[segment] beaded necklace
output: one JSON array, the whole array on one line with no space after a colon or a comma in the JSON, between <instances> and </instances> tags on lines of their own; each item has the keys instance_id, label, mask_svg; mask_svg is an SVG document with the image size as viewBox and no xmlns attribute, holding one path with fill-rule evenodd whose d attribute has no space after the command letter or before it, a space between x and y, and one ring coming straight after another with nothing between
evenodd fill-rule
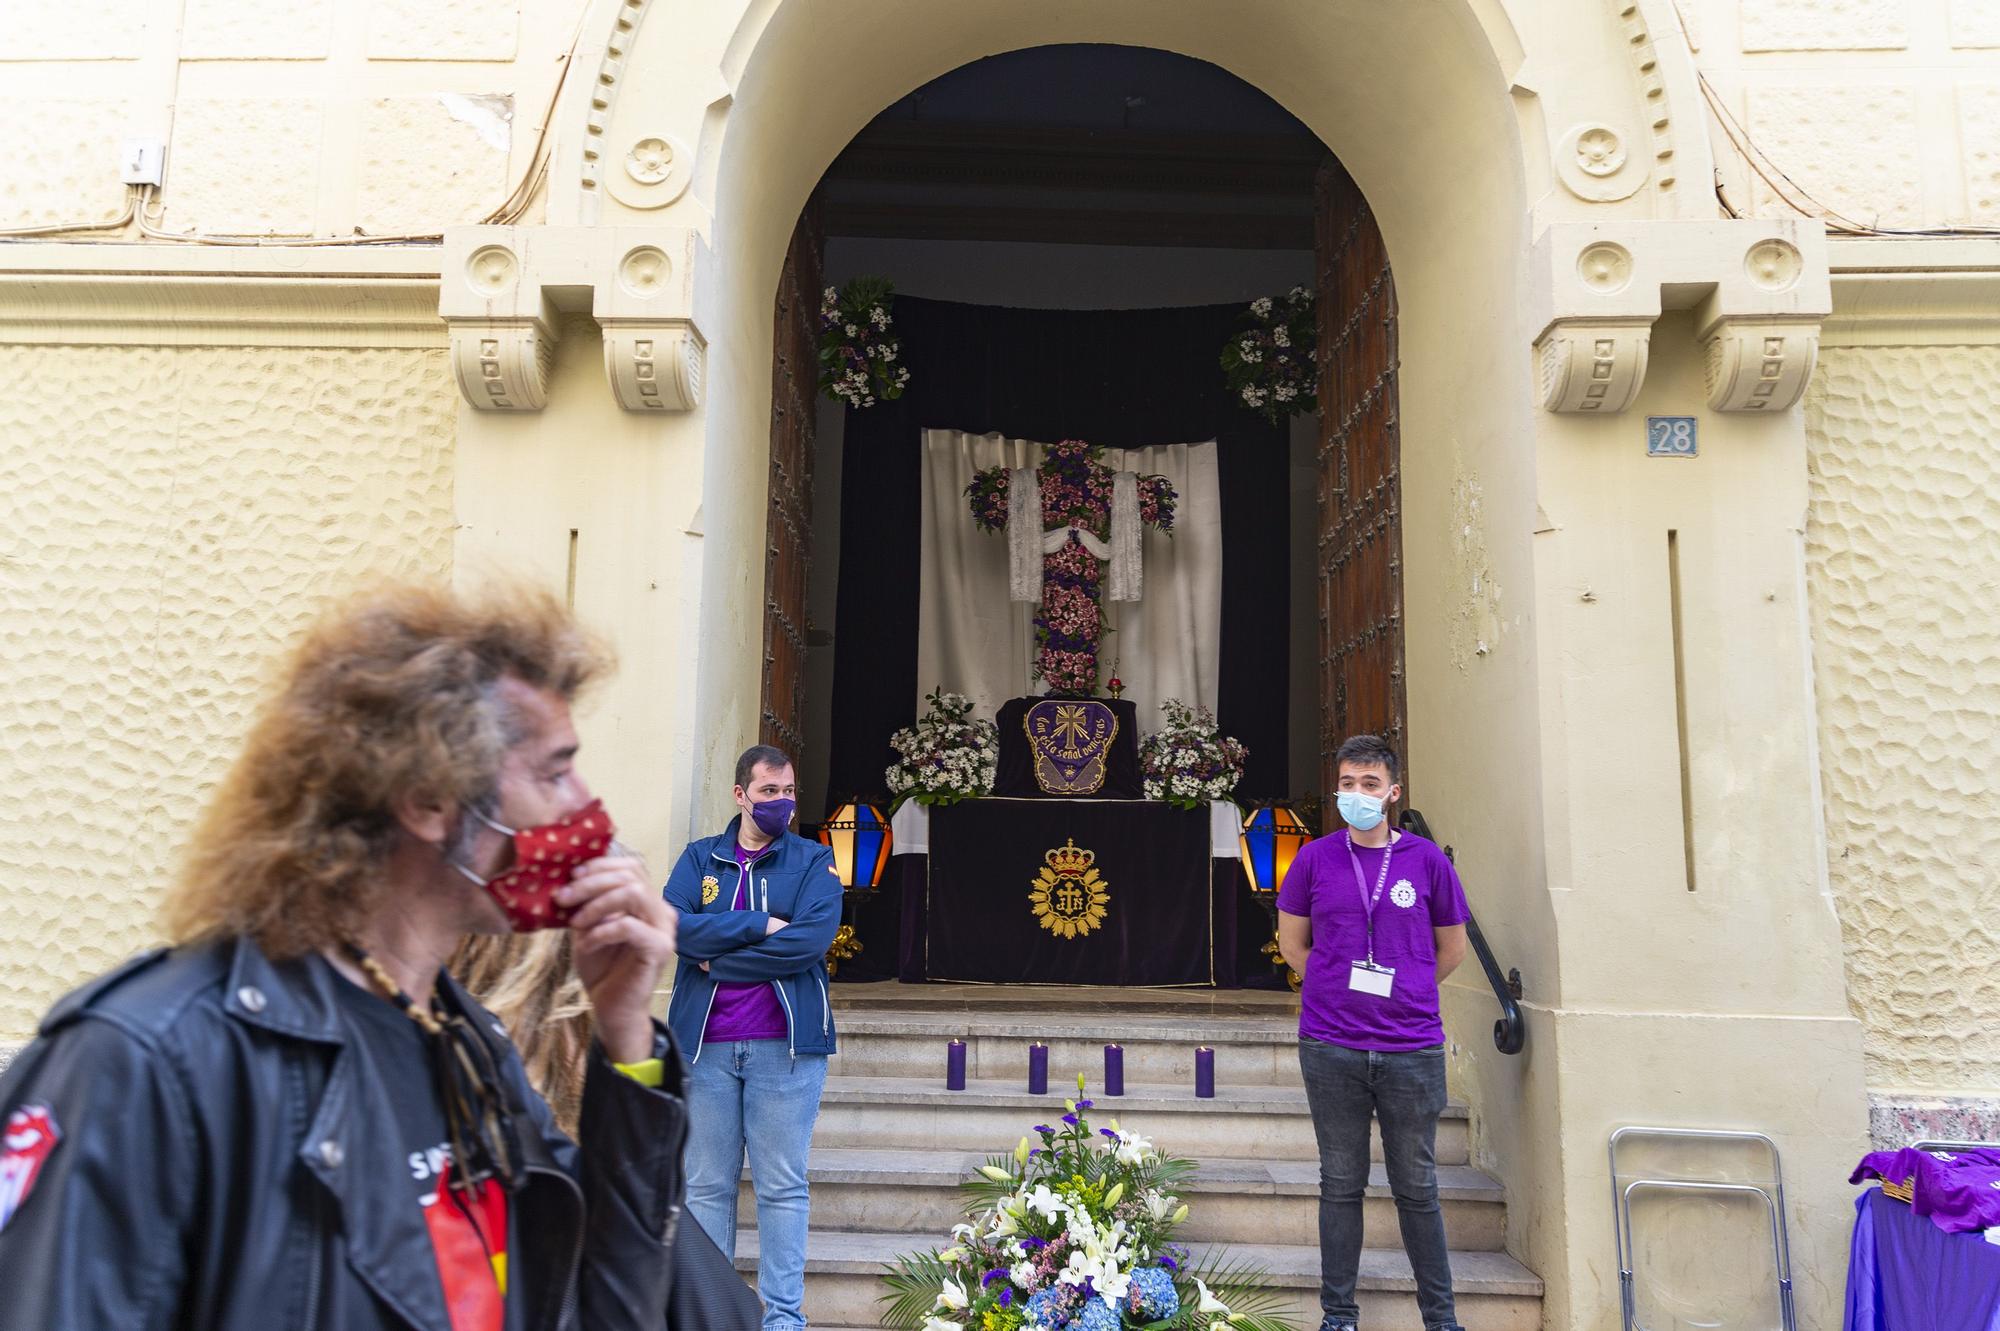
<instances>
[{"instance_id":1,"label":"beaded necklace","mask_svg":"<svg viewBox=\"0 0 2000 1331\"><path fill-rule=\"evenodd\" d=\"M499 1089L502 1080L491 1050L462 1015L445 1011L434 993L429 1008L420 1007L377 960L353 940L343 940L343 950L377 990L417 1025L425 1035L434 1076L443 1104L453 1163L448 1183L461 1200L475 1196L484 1181L493 1177L508 1192L513 1190L520 1157L519 1137Z\"/></svg>"}]
</instances>

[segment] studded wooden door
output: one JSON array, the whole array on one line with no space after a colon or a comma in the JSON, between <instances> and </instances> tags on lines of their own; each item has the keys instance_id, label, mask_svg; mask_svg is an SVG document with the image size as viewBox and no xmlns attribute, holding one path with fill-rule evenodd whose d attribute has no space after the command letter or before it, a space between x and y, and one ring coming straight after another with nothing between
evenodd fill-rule
<instances>
[{"instance_id":1,"label":"studded wooden door","mask_svg":"<svg viewBox=\"0 0 2000 1331\"><path fill-rule=\"evenodd\" d=\"M801 754L805 725L807 642L807 581L812 539L812 470L817 398L816 342L823 246L816 198L802 212L787 254L776 296L761 699L760 742L776 745L795 757Z\"/></svg>"},{"instance_id":2,"label":"studded wooden door","mask_svg":"<svg viewBox=\"0 0 2000 1331\"><path fill-rule=\"evenodd\" d=\"M1397 305L1386 247L1366 200L1339 163L1328 157L1316 176L1316 238L1318 353L1321 367L1317 562L1319 603L1322 792L1330 809L1336 784L1334 754L1344 737L1363 732L1381 735L1402 755L1407 755L1400 502Z\"/></svg>"}]
</instances>

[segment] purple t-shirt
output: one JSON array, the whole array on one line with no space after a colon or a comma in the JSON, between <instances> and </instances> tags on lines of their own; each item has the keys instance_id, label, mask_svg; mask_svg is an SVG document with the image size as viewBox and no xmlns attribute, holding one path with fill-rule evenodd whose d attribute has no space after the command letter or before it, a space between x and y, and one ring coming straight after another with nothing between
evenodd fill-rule
<instances>
[{"instance_id":1,"label":"purple t-shirt","mask_svg":"<svg viewBox=\"0 0 2000 1331\"><path fill-rule=\"evenodd\" d=\"M1319 1041L1360 1050L1409 1051L1442 1044L1433 929L1465 923L1470 915L1463 888L1449 859L1430 841L1405 831L1386 849L1355 846L1367 897L1372 898L1379 879L1383 892L1373 911L1374 961L1396 971L1387 997L1350 988L1351 967L1368 955L1367 915L1344 831L1315 840L1298 853L1279 892L1279 910L1311 920L1312 945L1301 993L1300 1034ZM1385 854L1389 860L1386 877L1382 876Z\"/></svg>"},{"instance_id":2,"label":"purple t-shirt","mask_svg":"<svg viewBox=\"0 0 2000 1331\"><path fill-rule=\"evenodd\" d=\"M772 984L767 982L718 982L704 1034L704 1042L773 1039L789 1039L789 1030L785 1014ZM745 909L750 871L757 857L739 845L734 849L739 868L738 883L731 910Z\"/></svg>"},{"instance_id":3,"label":"purple t-shirt","mask_svg":"<svg viewBox=\"0 0 2000 1331\"><path fill-rule=\"evenodd\" d=\"M1882 1178L1886 1184L1910 1188L1909 1202L1915 1215L1929 1218L1939 1229L1949 1232L1967 1232L2000 1227L2000 1151L1977 1149L1924 1151L1906 1147L1897 1152L1874 1152L1864 1156L1849 1180L1855 1184L1870 1176Z\"/></svg>"}]
</instances>

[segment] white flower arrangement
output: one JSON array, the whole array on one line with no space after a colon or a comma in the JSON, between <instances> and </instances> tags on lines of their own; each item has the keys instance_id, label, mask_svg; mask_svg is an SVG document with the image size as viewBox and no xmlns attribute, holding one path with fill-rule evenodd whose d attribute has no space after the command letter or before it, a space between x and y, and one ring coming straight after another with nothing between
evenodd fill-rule
<instances>
[{"instance_id":1,"label":"white flower arrangement","mask_svg":"<svg viewBox=\"0 0 2000 1331\"><path fill-rule=\"evenodd\" d=\"M1207 708L1195 708L1171 698L1160 705L1168 718L1162 729L1144 738L1139 752L1146 799L1161 800L1187 808L1231 796L1241 778L1248 748L1234 738L1222 734Z\"/></svg>"},{"instance_id":2,"label":"white flower arrangement","mask_svg":"<svg viewBox=\"0 0 2000 1331\"><path fill-rule=\"evenodd\" d=\"M991 721L971 718L972 702L961 694L943 691L941 687L926 697L930 707L914 726L897 730L889 740L899 759L884 772L887 787L898 799L911 798L924 805L945 805L990 794L996 781L999 749L997 729Z\"/></svg>"}]
</instances>

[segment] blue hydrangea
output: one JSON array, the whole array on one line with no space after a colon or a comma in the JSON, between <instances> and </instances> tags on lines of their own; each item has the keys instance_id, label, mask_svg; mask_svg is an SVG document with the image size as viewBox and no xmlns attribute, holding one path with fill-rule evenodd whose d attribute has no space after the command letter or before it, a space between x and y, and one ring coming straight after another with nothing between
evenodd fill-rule
<instances>
[{"instance_id":1,"label":"blue hydrangea","mask_svg":"<svg viewBox=\"0 0 2000 1331\"><path fill-rule=\"evenodd\" d=\"M1071 1324L1073 1331L1119 1331L1121 1320L1116 1312L1107 1306L1101 1298L1091 1297Z\"/></svg>"},{"instance_id":2,"label":"blue hydrangea","mask_svg":"<svg viewBox=\"0 0 2000 1331\"><path fill-rule=\"evenodd\" d=\"M1178 1296L1171 1276L1167 1271L1157 1267L1148 1267L1133 1271L1127 1295L1126 1305L1133 1319L1139 1322L1149 1322L1167 1319L1177 1314L1180 1307Z\"/></svg>"},{"instance_id":3,"label":"blue hydrangea","mask_svg":"<svg viewBox=\"0 0 2000 1331\"><path fill-rule=\"evenodd\" d=\"M1062 1289L1058 1286L1051 1286L1029 1297L1027 1308L1027 1319L1033 1325L1048 1328L1052 1331L1063 1331L1069 1324Z\"/></svg>"}]
</instances>

